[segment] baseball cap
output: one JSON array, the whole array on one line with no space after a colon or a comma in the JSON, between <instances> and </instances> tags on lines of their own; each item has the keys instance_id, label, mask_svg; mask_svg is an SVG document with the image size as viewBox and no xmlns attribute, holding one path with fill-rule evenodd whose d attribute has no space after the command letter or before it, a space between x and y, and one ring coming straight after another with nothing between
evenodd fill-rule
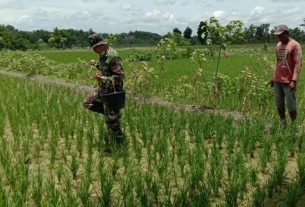
<instances>
[{"instance_id":1,"label":"baseball cap","mask_svg":"<svg viewBox=\"0 0 305 207\"><path fill-rule=\"evenodd\" d=\"M89 36L88 36L90 47L93 48L99 45L104 44L108 44L108 42L103 38L101 34L99 34L95 33L97 34L93 34Z\"/></svg>"},{"instance_id":2,"label":"baseball cap","mask_svg":"<svg viewBox=\"0 0 305 207\"><path fill-rule=\"evenodd\" d=\"M288 26L286 25L279 25L275 27L275 30L274 35L281 35L283 32L288 31Z\"/></svg>"}]
</instances>

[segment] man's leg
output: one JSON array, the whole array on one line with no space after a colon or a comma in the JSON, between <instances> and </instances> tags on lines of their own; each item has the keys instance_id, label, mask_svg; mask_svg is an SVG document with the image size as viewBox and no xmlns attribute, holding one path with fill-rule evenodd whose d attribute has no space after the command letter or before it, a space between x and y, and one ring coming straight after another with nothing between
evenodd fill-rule
<instances>
[{"instance_id":1,"label":"man's leg","mask_svg":"<svg viewBox=\"0 0 305 207\"><path fill-rule=\"evenodd\" d=\"M122 130L120 126L120 122L121 114L119 110L114 110L110 108L105 104L104 103L105 118L109 137L111 137L116 144L122 144L124 141L124 136Z\"/></svg>"},{"instance_id":2,"label":"man's leg","mask_svg":"<svg viewBox=\"0 0 305 207\"><path fill-rule=\"evenodd\" d=\"M284 91L285 94L287 107L289 112L290 118L292 122L292 123L296 120L297 114L296 105L296 101L295 90L290 90L288 86L287 85L287 89L285 86Z\"/></svg>"},{"instance_id":3,"label":"man's leg","mask_svg":"<svg viewBox=\"0 0 305 207\"><path fill-rule=\"evenodd\" d=\"M275 101L279 117L280 117L281 123L286 124L285 106L285 95L283 87L284 84L278 83L279 82L274 82L274 93Z\"/></svg>"}]
</instances>

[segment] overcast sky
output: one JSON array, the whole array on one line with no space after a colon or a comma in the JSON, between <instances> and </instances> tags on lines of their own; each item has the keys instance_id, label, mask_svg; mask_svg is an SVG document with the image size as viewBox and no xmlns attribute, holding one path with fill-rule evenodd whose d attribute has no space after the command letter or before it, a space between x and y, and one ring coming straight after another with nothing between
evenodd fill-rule
<instances>
[{"instance_id":1,"label":"overcast sky","mask_svg":"<svg viewBox=\"0 0 305 207\"><path fill-rule=\"evenodd\" d=\"M192 30L195 35L200 22L214 15L223 26L231 20L238 19L242 20L247 27L251 24L259 25L265 23L270 23L272 27L277 24L286 24L290 27L296 27L300 25L305 17L305 0L20 0L0 0L0 24L11 25L20 30L30 31L39 29L52 30L56 27L63 29L70 28L88 30L91 28L96 32L107 33L116 33L127 32L136 30L154 32L160 34L165 34L177 27L183 32L188 25Z\"/></svg>"}]
</instances>

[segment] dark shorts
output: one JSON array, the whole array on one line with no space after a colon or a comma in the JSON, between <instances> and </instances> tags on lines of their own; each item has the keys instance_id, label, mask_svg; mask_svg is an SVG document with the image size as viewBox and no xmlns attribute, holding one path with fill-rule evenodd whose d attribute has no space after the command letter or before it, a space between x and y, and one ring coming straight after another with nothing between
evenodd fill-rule
<instances>
[{"instance_id":1,"label":"dark shorts","mask_svg":"<svg viewBox=\"0 0 305 207\"><path fill-rule=\"evenodd\" d=\"M289 85L290 84L284 83L280 83L275 81L274 84L274 93L275 101L277 108L285 108L285 103L286 101L286 105L289 111L295 111L296 109L296 101L295 90L290 90Z\"/></svg>"}]
</instances>

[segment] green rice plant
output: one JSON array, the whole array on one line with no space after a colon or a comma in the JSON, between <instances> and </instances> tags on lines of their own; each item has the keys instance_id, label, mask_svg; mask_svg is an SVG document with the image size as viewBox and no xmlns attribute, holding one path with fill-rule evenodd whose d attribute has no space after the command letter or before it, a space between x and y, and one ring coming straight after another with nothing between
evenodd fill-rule
<instances>
[{"instance_id":1,"label":"green rice plant","mask_svg":"<svg viewBox=\"0 0 305 207\"><path fill-rule=\"evenodd\" d=\"M272 149L272 139L269 139L264 142L262 150L261 149L259 157L260 163L260 165L264 173L266 173L266 170L265 172L267 165L267 163L270 162L271 155Z\"/></svg>"},{"instance_id":2,"label":"green rice plant","mask_svg":"<svg viewBox=\"0 0 305 207\"><path fill-rule=\"evenodd\" d=\"M142 146L138 141L136 138L138 138L134 136L133 138L132 136L132 147L136 158L139 164L141 162L142 156Z\"/></svg>"},{"instance_id":3,"label":"green rice plant","mask_svg":"<svg viewBox=\"0 0 305 207\"><path fill-rule=\"evenodd\" d=\"M12 186L14 202L16 206L22 206L26 203L29 189L30 184L29 177L29 168L26 164L22 163L18 165L16 165L14 170L16 170L15 175L15 180Z\"/></svg>"},{"instance_id":4,"label":"green rice plant","mask_svg":"<svg viewBox=\"0 0 305 207\"><path fill-rule=\"evenodd\" d=\"M125 206L136 206L136 202L134 198L133 192L133 188L135 180L133 176L132 177L132 173L129 169L126 173L126 176L121 178L120 181L120 191L122 198L124 207Z\"/></svg>"},{"instance_id":5,"label":"green rice plant","mask_svg":"<svg viewBox=\"0 0 305 207\"><path fill-rule=\"evenodd\" d=\"M287 159L287 150L284 145L282 148L278 149L278 159L274 165L273 164L271 174L270 176L267 183L267 193L269 198L272 198L273 194L273 191L276 187L281 185L284 179L285 167L286 167Z\"/></svg>"},{"instance_id":6,"label":"green rice plant","mask_svg":"<svg viewBox=\"0 0 305 207\"><path fill-rule=\"evenodd\" d=\"M297 161L298 169L298 177L297 175L298 182L300 186L304 191L305 189L305 154L304 152L300 152L298 155Z\"/></svg>"},{"instance_id":7,"label":"green rice plant","mask_svg":"<svg viewBox=\"0 0 305 207\"><path fill-rule=\"evenodd\" d=\"M120 167L119 158L119 156L114 156L114 159L111 165L111 174L114 178L116 176Z\"/></svg>"},{"instance_id":8,"label":"green rice plant","mask_svg":"<svg viewBox=\"0 0 305 207\"><path fill-rule=\"evenodd\" d=\"M252 167L249 171L249 178L252 185L253 186L257 186L258 182L257 169L253 168Z\"/></svg>"},{"instance_id":9,"label":"green rice plant","mask_svg":"<svg viewBox=\"0 0 305 207\"><path fill-rule=\"evenodd\" d=\"M112 203L111 200L114 182L114 180L112 176L108 173L107 172L105 168L106 167L104 161L102 160L100 160L98 168L99 177L99 181L100 191L101 194L98 198L100 205L104 206L105 207L110 207Z\"/></svg>"},{"instance_id":10,"label":"green rice plant","mask_svg":"<svg viewBox=\"0 0 305 207\"><path fill-rule=\"evenodd\" d=\"M44 192L43 185L43 180L41 170L39 166L37 173L35 177L36 178L32 180L31 185L31 190L32 194L31 196L36 206L38 207L42 206L42 200Z\"/></svg>"},{"instance_id":11,"label":"green rice plant","mask_svg":"<svg viewBox=\"0 0 305 207\"><path fill-rule=\"evenodd\" d=\"M9 200L10 196L8 191L7 193L4 187L4 184L1 178L0 179L0 206L4 207L8 207L10 206L9 204Z\"/></svg>"},{"instance_id":12,"label":"green rice plant","mask_svg":"<svg viewBox=\"0 0 305 207\"><path fill-rule=\"evenodd\" d=\"M169 156L169 151L168 147L169 145L168 140L166 135L170 134L166 132L163 133L165 134L160 134L162 135L158 138L160 139L156 139L154 144L155 146L156 152L160 155L160 159L163 159L161 158L166 157L167 160Z\"/></svg>"},{"instance_id":13,"label":"green rice plant","mask_svg":"<svg viewBox=\"0 0 305 207\"><path fill-rule=\"evenodd\" d=\"M8 147L8 146L5 140L3 138L1 144L1 145L3 148L4 149L0 150L0 161L3 167L7 180L10 185L14 186L16 182L16 172L14 169L13 159Z\"/></svg>"},{"instance_id":14,"label":"green rice plant","mask_svg":"<svg viewBox=\"0 0 305 207\"><path fill-rule=\"evenodd\" d=\"M41 206L60 206L60 201L61 195L56 186L54 179L53 180L51 176L47 181L46 192L46 200L44 200L44 204Z\"/></svg>"},{"instance_id":15,"label":"green rice plant","mask_svg":"<svg viewBox=\"0 0 305 207\"><path fill-rule=\"evenodd\" d=\"M54 168L54 163L56 158L57 148L58 135L54 129L51 133L50 148L50 157L51 167Z\"/></svg>"},{"instance_id":16,"label":"green rice plant","mask_svg":"<svg viewBox=\"0 0 305 207\"><path fill-rule=\"evenodd\" d=\"M149 145L147 149L147 161L148 169L149 171L153 171L155 167L156 159L156 155L157 154L153 153L153 145ZM178 161L179 163L179 160Z\"/></svg>"},{"instance_id":17,"label":"green rice plant","mask_svg":"<svg viewBox=\"0 0 305 207\"><path fill-rule=\"evenodd\" d=\"M287 138L287 143L288 149L290 153L290 156L293 157L295 156L295 153L297 149L297 130L295 125L294 125L288 130L286 140Z\"/></svg>"},{"instance_id":18,"label":"green rice plant","mask_svg":"<svg viewBox=\"0 0 305 207\"><path fill-rule=\"evenodd\" d=\"M84 135L84 131L82 127L78 127L77 129L76 138L76 147L80 158L82 158L83 152L83 143L84 143L83 139Z\"/></svg>"},{"instance_id":19,"label":"green rice plant","mask_svg":"<svg viewBox=\"0 0 305 207\"><path fill-rule=\"evenodd\" d=\"M297 203L300 198L302 194L302 190L300 184L298 183L293 183L289 185L287 191L285 192L284 201L284 206L291 207L296 207L297 205Z\"/></svg>"},{"instance_id":20,"label":"green rice plant","mask_svg":"<svg viewBox=\"0 0 305 207\"><path fill-rule=\"evenodd\" d=\"M85 166L84 168L86 180L87 178L90 182L92 178L92 174L93 168L92 170L93 163L92 154L88 154L88 156L86 160Z\"/></svg>"},{"instance_id":21,"label":"green rice plant","mask_svg":"<svg viewBox=\"0 0 305 207\"><path fill-rule=\"evenodd\" d=\"M196 195L194 197L193 202L194 206L198 206L207 207L211 206L211 202L210 191L205 185L201 185L201 187L197 189Z\"/></svg>"},{"instance_id":22,"label":"green rice plant","mask_svg":"<svg viewBox=\"0 0 305 207\"><path fill-rule=\"evenodd\" d=\"M278 148L278 158L277 162L274 166L273 170L273 174L275 177L276 183L277 185L281 185L284 179L285 168L287 163L287 151L286 146L282 146L279 150Z\"/></svg>"},{"instance_id":23,"label":"green rice plant","mask_svg":"<svg viewBox=\"0 0 305 207\"><path fill-rule=\"evenodd\" d=\"M232 154L235 148L236 140L236 136L233 130L232 130L228 131L228 132L226 136L226 149L229 154Z\"/></svg>"},{"instance_id":24,"label":"green rice plant","mask_svg":"<svg viewBox=\"0 0 305 207\"><path fill-rule=\"evenodd\" d=\"M268 197L271 198L273 197L273 193L274 189L275 188L277 184L276 183L275 176L272 174L270 178L268 180L266 185L266 189Z\"/></svg>"},{"instance_id":25,"label":"green rice plant","mask_svg":"<svg viewBox=\"0 0 305 207\"><path fill-rule=\"evenodd\" d=\"M161 159L157 162L155 167L159 177L164 178L166 177L168 180L167 176L169 164L169 157L168 156L164 157L160 158ZM166 182L166 180L163 181Z\"/></svg>"},{"instance_id":26,"label":"green rice plant","mask_svg":"<svg viewBox=\"0 0 305 207\"><path fill-rule=\"evenodd\" d=\"M64 166L63 162L60 162L59 161L58 166L56 170L56 176L59 183L61 183L64 173Z\"/></svg>"},{"instance_id":27,"label":"green rice plant","mask_svg":"<svg viewBox=\"0 0 305 207\"><path fill-rule=\"evenodd\" d=\"M41 154L42 147L40 143L41 142L36 140L34 143L34 150L33 154L34 158L38 159L40 156L40 152ZM40 137L39 138L40 140Z\"/></svg>"},{"instance_id":28,"label":"green rice plant","mask_svg":"<svg viewBox=\"0 0 305 207\"><path fill-rule=\"evenodd\" d=\"M187 191L189 189L185 189L188 187L184 187L183 189L179 189L178 193L175 196L173 201L173 205L172 206L182 207L185 206L191 206L191 203L190 198Z\"/></svg>"},{"instance_id":29,"label":"green rice plant","mask_svg":"<svg viewBox=\"0 0 305 207\"><path fill-rule=\"evenodd\" d=\"M172 193L173 193L170 185L171 179L170 177L164 177L160 179L161 187L162 188L164 189L164 194L163 192L161 200L161 205L168 206L172 206L172 202L171 197L172 199Z\"/></svg>"},{"instance_id":30,"label":"green rice plant","mask_svg":"<svg viewBox=\"0 0 305 207\"><path fill-rule=\"evenodd\" d=\"M62 205L63 206L67 207L72 206L78 206L78 204L76 194L72 185L71 180L68 175L64 179L64 194L61 195Z\"/></svg>"},{"instance_id":31,"label":"green rice plant","mask_svg":"<svg viewBox=\"0 0 305 207\"><path fill-rule=\"evenodd\" d=\"M87 136L86 135L87 141L87 152L88 154L92 154L93 147L94 133L93 125L89 125L88 127Z\"/></svg>"},{"instance_id":32,"label":"green rice plant","mask_svg":"<svg viewBox=\"0 0 305 207\"><path fill-rule=\"evenodd\" d=\"M151 203L151 205L150 206L154 204L156 205L159 204L160 183L159 182L157 178L150 172L146 171L143 177L143 183L147 189L148 194L148 198Z\"/></svg>"},{"instance_id":33,"label":"green rice plant","mask_svg":"<svg viewBox=\"0 0 305 207\"><path fill-rule=\"evenodd\" d=\"M208 185L209 185L211 189L211 193L213 197L218 197L220 196L219 189L221 186L223 175L223 163L222 156L216 146L216 144L214 141L213 146L211 152L211 154L214 156L210 156L209 162L210 166L210 169L207 175Z\"/></svg>"},{"instance_id":34,"label":"green rice plant","mask_svg":"<svg viewBox=\"0 0 305 207\"><path fill-rule=\"evenodd\" d=\"M3 137L5 124L6 118L6 114L5 116L4 110L2 104L0 106L0 114L2 114L2 116L0 118L0 139Z\"/></svg>"},{"instance_id":35,"label":"green rice plant","mask_svg":"<svg viewBox=\"0 0 305 207\"><path fill-rule=\"evenodd\" d=\"M225 188L225 198L228 205L229 206L236 206L237 204L237 198L240 197L243 199L244 194L247 189L246 190L246 186L248 179L248 171L246 167L243 153L240 151L235 154L231 157L228 158L227 168L228 182Z\"/></svg>"},{"instance_id":36,"label":"green rice plant","mask_svg":"<svg viewBox=\"0 0 305 207\"><path fill-rule=\"evenodd\" d=\"M193 189L194 191L191 190L190 193L192 197L192 193L195 194L196 189L201 188L201 184L206 182L205 181L204 178L204 174L207 169L207 163L206 159L202 154L202 148L198 147L196 147L195 152L191 155L189 156L190 158L188 162L189 167L190 165L189 177L188 175L187 185L191 188L189 189Z\"/></svg>"},{"instance_id":37,"label":"green rice plant","mask_svg":"<svg viewBox=\"0 0 305 207\"><path fill-rule=\"evenodd\" d=\"M139 201L140 205L140 206L147 207L151 205L150 203L149 205L149 197L148 192L145 185L144 181L140 172L138 172L139 174L135 176L135 189L136 195Z\"/></svg>"},{"instance_id":38,"label":"green rice plant","mask_svg":"<svg viewBox=\"0 0 305 207\"><path fill-rule=\"evenodd\" d=\"M71 140L69 136L64 134L65 148L69 153L70 153L72 146Z\"/></svg>"},{"instance_id":39,"label":"green rice plant","mask_svg":"<svg viewBox=\"0 0 305 207\"><path fill-rule=\"evenodd\" d=\"M264 202L266 195L266 190L260 187L262 186L259 185L258 184L252 194L252 203L253 207L262 207L264 206Z\"/></svg>"},{"instance_id":40,"label":"green rice plant","mask_svg":"<svg viewBox=\"0 0 305 207\"><path fill-rule=\"evenodd\" d=\"M73 179L76 179L77 178L77 174L79 167L79 162L77 158L77 154L74 152L71 157L70 168L70 170L72 174Z\"/></svg>"},{"instance_id":41,"label":"green rice plant","mask_svg":"<svg viewBox=\"0 0 305 207\"><path fill-rule=\"evenodd\" d=\"M234 207L238 206L238 202L237 201L239 193L239 185L238 180L233 180L235 181L232 181L226 186L224 191L226 204L227 206Z\"/></svg>"},{"instance_id":42,"label":"green rice plant","mask_svg":"<svg viewBox=\"0 0 305 207\"><path fill-rule=\"evenodd\" d=\"M96 139L95 139L98 150L101 152L104 150L105 142L104 144L105 138L105 134L106 134L105 130L104 121L99 118L96 119L97 129L97 134ZM81 147L81 142L83 142L84 141L79 140L80 142L78 143L77 144L78 151L81 151L82 145ZM87 125L86 121L82 121L84 122L83 125ZM79 136L82 134L78 135ZM79 139L81 139L80 137ZM84 132L83 133L84 135Z\"/></svg>"},{"instance_id":43,"label":"green rice plant","mask_svg":"<svg viewBox=\"0 0 305 207\"><path fill-rule=\"evenodd\" d=\"M90 178L85 177L85 178L82 179L79 186L77 190L77 194L80 199L83 206L88 207L92 206L91 202L90 201L90 194L91 196L90 187L91 182Z\"/></svg>"},{"instance_id":44,"label":"green rice plant","mask_svg":"<svg viewBox=\"0 0 305 207\"><path fill-rule=\"evenodd\" d=\"M302 151L303 147L304 149L305 143L305 137L304 136L300 136L297 143L297 147L298 151Z\"/></svg>"}]
</instances>

